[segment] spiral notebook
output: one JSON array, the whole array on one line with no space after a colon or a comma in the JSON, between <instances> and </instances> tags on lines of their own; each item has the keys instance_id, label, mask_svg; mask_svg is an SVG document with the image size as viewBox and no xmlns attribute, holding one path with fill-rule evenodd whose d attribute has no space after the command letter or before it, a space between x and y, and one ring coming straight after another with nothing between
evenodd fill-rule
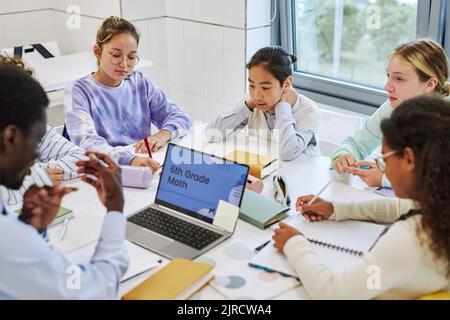
<instances>
[{"instance_id":1,"label":"spiral notebook","mask_svg":"<svg viewBox=\"0 0 450 320\"><path fill-rule=\"evenodd\" d=\"M384 230L386 226L368 222L356 221L351 220L338 222L333 221L309 222L299 216L288 221L289 224L300 230L312 245L317 256L322 262L332 270L338 272L350 266L358 261L362 255L370 249ZM270 271L278 272L286 276L298 277L296 273L289 263L285 255L277 251L273 246L272 241L253 258L249 264L250 266Z\"/></svg>"}]
</instances>

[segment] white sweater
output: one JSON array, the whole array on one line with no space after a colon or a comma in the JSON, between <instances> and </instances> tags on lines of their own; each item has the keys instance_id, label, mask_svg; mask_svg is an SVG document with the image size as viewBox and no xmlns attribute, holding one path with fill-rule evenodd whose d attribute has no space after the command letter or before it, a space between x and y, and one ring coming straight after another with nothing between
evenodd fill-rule
<instances>
[{"instance_id":1,"label":"white sweater","mask_svg":"<svg viewBox=\"0 0 450 320\"><path fill-rule=\"evenodd\" d=\"M292 160L304 153L310 156L316 156L320 155L320 151L317 134L320 122L320 118L319 109L314 101L302 95L298 94L298 99L292 108L287 102L279 102L275 107L275 114L264 112L256 108L250 110L245 104L244 99L232 110L221 115L216 119L208 124L205 134L210 142L222 141L229 138L235 133L247 126L250 134L262 139L278 143L280 156L281 160L287 161Z\"/></svg>"},{"instance_id":2,"label":"white sweater","mask_svg":"<svg viewBox=\"0 0 450 320\"><path fill-rule=\"evenodd\" d=\"M290 263L296 271L310 297L314 299L414 299L426 294L449 288L449 280L446 276L445 269L445 261L437 260L426 243L430 240L420 226L420 215L415 215L405 220L394 223L390 228L378 241L371 251L364 255L359 262L346 270L336 273L332 271L319 260L314 252L314 247L302 236L295 236L286 243L284 251ZM381 199L377 201L341 203L333 202L335 212L330 218L338 221L347 219L366 220L389 223L396 221L399 217L415 207L412 201L396 199ZM381 279L380 288L369 290L368 281L373 274L370 267L375 265L379 267ZM421 230L418 238L416 230Z\"/></svg>"}]
</instances>

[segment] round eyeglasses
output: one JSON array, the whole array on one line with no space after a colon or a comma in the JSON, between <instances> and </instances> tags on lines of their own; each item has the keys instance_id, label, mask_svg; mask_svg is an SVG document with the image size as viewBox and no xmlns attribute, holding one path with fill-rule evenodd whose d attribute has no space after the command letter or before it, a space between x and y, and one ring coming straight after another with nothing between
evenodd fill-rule
<instances>
[{"instance_id":1,"label":"round eyeglasses","mask_svg":"<svg viewBox=\"0 0 450 320\"><path fill-rule=\"evenodd\" d=\"M377 164L377 168L381 173L385 173L386 163L385 159L390 156L395 154L399 151L393 151L389 152L376 158L375 157L376 166Z\"/></svg>"},{"instance_id":2,"label":"round eyeglasses","mask_svg":"<svg viewBox=\"0 0 450 320\"><path fill-rule=\"evenodd\" d=\"M138 56L130 57L126 58L125 56L121 55L119 55L111 54L110 58L110 62L114 65L120 65L125 59L125 63L130 67L134 67L139 61L140 60Z\"/></svg>"}]
</instances>

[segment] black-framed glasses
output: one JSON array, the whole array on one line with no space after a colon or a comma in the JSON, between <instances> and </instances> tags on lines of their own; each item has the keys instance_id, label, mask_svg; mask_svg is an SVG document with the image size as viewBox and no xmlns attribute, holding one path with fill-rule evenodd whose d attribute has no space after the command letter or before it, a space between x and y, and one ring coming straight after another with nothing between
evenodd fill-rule
<instances>
[{"instance_id":1,"label":"black-framed glasses","mask_svg":"<svg viewBox=\"0 0 450 320\"><path fill-rule=\"evenodd\" d=\"M125 59L125 63L130 67L134 67L139 61L140 60L138 56L128 57L126 57L120 54L121 55L117 55L113 53L110 53L110 62L114 65L120 65Z\"/></svg>"},{"instance_id":2,"label":"black-framed glasses","mask_svg":"<svg viewBox=\"0 0 450 320\"><path fill-rule=\"evenodd\" d=\"M385 159L390 156L395 154L399 151L395 150L382 155L376 158L375 157L375 162L379 171L383 173L385 172L386 164L386 163Z\"/></svg>"}]
</instances>

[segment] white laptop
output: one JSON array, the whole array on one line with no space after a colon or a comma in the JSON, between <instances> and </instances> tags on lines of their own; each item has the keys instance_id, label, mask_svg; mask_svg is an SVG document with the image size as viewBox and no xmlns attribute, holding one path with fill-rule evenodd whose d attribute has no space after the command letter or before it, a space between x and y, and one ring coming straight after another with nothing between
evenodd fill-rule
<instances>
[{"instance_id":1,"label":"white laptop","mask_svg":"<svg viewBox=\"0 0 450 320\"><path fill-rule=\"evenodd\" d=\"M128 217L127 228L127 239L139 245L169 258L180 257L190 259L194 258L212 248L232 235L234 231L249 171L248 166L188 148L169 143L154 203ZM236 209L235 215L223 216L224 202ZM222 212L217 215L219 206ZM227 221L226 226L222 222Z\"/></svg>"}]
</instances>

